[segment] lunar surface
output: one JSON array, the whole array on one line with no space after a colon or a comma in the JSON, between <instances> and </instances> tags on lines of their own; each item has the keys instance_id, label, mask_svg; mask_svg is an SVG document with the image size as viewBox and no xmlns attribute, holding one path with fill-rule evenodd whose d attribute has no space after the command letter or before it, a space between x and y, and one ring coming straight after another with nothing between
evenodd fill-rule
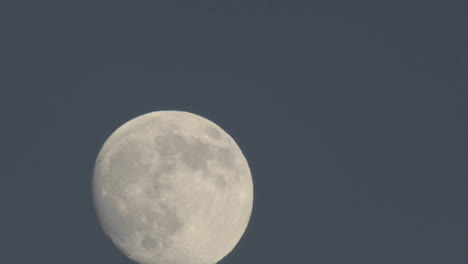
<instances>
[{"instance_id":1,"label":"lunar surface","mask_svg":"<svg viewBox=\"0 0 468 264\"><path fill-rule=\"evenodd\" d=\"M104 231L117 247L133 260L142 264L210 264L217 263L231 251L239 241L247 226L251 214L253 201L253 184L247 161L235 141L221 128L207 119L187 112L173 111L160 111L146 114L131 120L120 127L108 138L100 151L96 161L93 178L93 197L98 217Z\"/></svg>"}]
</instances>

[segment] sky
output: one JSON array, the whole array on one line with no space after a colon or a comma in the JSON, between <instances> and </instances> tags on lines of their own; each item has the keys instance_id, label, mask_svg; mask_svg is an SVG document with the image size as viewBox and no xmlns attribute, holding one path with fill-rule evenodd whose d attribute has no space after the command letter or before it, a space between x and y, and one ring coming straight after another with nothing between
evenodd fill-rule
<instances>
[{"instance_id":1,"label":"sky","mask_svg":"<svg viewBox=\"0 0 468 264\"><path fill-rule=\"evenodd\" d=\"M193 112L218 124L236 140L250 164L255 190L254 208L249 225L240 243L221 263L392 264L396 263L467 264L468 237L467 233L468 117L466 10L462 1L122 1L2 1L0 8L0 101L2 144L2 204L1 263L127 264L132 262L119 252L100 229L92 203L91 182L95 159L104 141L118 126L139 115L156 110L177 110Z\"/></svg>"}]
</instances>

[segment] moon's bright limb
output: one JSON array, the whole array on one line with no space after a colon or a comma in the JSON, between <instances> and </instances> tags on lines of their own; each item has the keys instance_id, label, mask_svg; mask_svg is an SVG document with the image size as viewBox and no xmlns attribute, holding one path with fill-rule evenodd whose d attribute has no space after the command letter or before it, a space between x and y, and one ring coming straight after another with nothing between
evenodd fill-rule
<instances>
[{"instance_id":1,"label":"moon's bright limb","mask_svg":"<svg viewBox=\"0 0 468 264\"><path fill-rule=\"evenodd\" d=\"M93 178L93 190L95 207L101 224L105 232L120 249L132 259L143 264L212 264L218 262L234 248L245 231L251 214L253 201L253 186L250 171L246 160L238 146L228 134L214 123L200 116L186 112L174 111L160 111L146 114L131 120L120 127L108 138L100 151L96 161Z\"/></svg>"}]
</instances>

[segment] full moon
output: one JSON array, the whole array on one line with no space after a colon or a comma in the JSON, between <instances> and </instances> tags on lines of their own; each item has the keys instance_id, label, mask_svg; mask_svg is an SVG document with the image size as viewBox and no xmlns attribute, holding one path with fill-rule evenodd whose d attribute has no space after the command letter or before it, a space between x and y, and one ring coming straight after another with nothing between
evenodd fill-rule
<instances>
[{"instance_id":1,"label":"full moon","mask_svg":"<svg viewBox=\"0 0 468 264\"><path fill-rule=\"evenodd\" d=\"M119 127L106 141L99 152L95 165L93 176L93 198L99 221L104 231L117 247L131 259L142 264L215 264L232 251L242 236L249 222L253 203L253 183L248 163L235 141L222 129L212 122L202 117L191 113L178 111L159 111L142 115L131 120Z\"/></svg>"}]
</instances>

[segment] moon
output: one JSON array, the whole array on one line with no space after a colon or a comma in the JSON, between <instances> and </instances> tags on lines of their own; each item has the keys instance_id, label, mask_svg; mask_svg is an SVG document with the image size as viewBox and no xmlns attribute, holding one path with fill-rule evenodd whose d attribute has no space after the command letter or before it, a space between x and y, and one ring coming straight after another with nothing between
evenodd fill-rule
<instances>
[{"instance_id":1,"label":"moon","mask_svg":"<svg viewBox=\"0 0 468 264\"><path fill-rule=\"evenodd\" d=\"M240 148L229 134L212 122L200 116L191 113L179 111L158 111L139 116L122 125L106 140L97 157L93 174L93 198L98 218L104 232L120 250L133 260L142 264L215 264L232 251L243 235L250 219L253 203L253 185L249 166Z\"/></svg>"}]
</instances>

